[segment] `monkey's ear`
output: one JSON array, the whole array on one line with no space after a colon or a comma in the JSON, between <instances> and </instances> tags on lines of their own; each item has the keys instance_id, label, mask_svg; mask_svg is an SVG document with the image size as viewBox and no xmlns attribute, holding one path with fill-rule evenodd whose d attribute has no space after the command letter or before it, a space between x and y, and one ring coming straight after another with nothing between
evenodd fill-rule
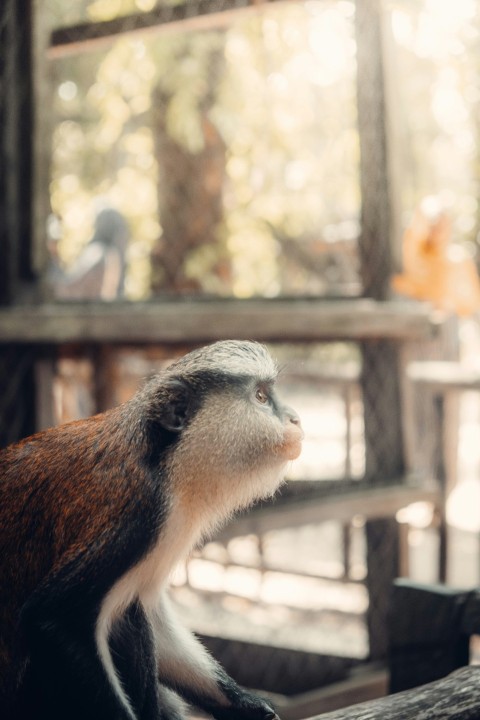
<instances>
[{"instance_id":1,"label":"monkey's ear","mask_svg":"<svg viewBox=\"0 0 480 720\"><path fill-rule=\"evenodd\" d=\"M184 428L189 414L191 391L188 385L178 378L170 378L162 388L162 398L155 410L155 417L162 427L172 432L179 432Z\"/></svg>"}]
</instances>

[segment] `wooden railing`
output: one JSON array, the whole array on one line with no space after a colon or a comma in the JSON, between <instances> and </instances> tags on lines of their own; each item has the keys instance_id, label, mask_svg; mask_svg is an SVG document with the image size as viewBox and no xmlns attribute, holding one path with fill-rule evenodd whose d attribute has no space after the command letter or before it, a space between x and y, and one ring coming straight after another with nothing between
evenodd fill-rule
<instances>
[{"instance_id":1,"label":"wooden railing","mask_svg":"<svg viewBox=\"0 0 480 720\"><path fill-rule=\"evenodd\" d=\"M359 341L381 339L400 341L427 339L436 331L429 306L404 304L397 302L377 302L365 299L328 301L324 299L286 300L223 300L169 301L140 303L116 302L112 303L90 302L52 303L35 306L17 305L0 309L0 343L66 343L70 342L137 343L143 344L205 342L231 337L285 342L343 340Z\"/></svg>"}]
</instances>

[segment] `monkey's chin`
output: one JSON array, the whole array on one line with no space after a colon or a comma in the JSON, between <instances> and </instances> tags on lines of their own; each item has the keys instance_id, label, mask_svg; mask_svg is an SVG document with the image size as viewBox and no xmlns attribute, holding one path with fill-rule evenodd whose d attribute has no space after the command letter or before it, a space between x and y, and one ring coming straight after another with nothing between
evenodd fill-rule
<instances>
[{"instance_id":1,"label":"monkey's chin","mask_svg":"<svg viewBox=\"0 0 480 720\"><path fill-rule=\"evenodd\" d=\"M296 441L292 441L282 446L281 451L281 455L283 459L287 461L291 461L296 459L300 456L302 449L302 443L301 439Z\"/></svg>"}]
</instances>

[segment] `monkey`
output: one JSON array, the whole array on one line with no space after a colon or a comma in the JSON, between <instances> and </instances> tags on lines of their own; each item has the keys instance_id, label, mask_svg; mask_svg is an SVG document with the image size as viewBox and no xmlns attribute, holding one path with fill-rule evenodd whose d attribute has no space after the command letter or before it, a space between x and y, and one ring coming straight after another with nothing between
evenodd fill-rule
<instances>
[{"instance_id":1,"label":"monkey","mask_svg":"<svg viewBox=\"0 0 480 720\"><path fill-rule=\"evenodd\" d=\"M278 368L265 346L252 341L224 340L193 350L147 381L131 400L103 413L37 433L0 451L0 716L5 720L183 720L192 704L218 720L279 720L270 702L238 686L189 630L177 622L167 594L172 569L237 511L274 494L284 479L286 467L301 451L303 432L298 414L279 400L274 387Z\"/></svg>"}]
</instances>

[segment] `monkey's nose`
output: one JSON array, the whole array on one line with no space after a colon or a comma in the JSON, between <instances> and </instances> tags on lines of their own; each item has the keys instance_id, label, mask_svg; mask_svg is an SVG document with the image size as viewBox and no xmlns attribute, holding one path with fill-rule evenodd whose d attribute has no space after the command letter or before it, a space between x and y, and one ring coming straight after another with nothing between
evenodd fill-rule
<instances>
[{"instance_id":1,"label":"monkey's nose","mask_svg":"<svg viewBox=\"0 0 480 720\"><path fill-rule=\"evenodd\" d=\"M300 418L296 412L290 408L287 408L287 412L290 422L296 425L300 426L301 422Z\"/></svg>"}]
</instances>

